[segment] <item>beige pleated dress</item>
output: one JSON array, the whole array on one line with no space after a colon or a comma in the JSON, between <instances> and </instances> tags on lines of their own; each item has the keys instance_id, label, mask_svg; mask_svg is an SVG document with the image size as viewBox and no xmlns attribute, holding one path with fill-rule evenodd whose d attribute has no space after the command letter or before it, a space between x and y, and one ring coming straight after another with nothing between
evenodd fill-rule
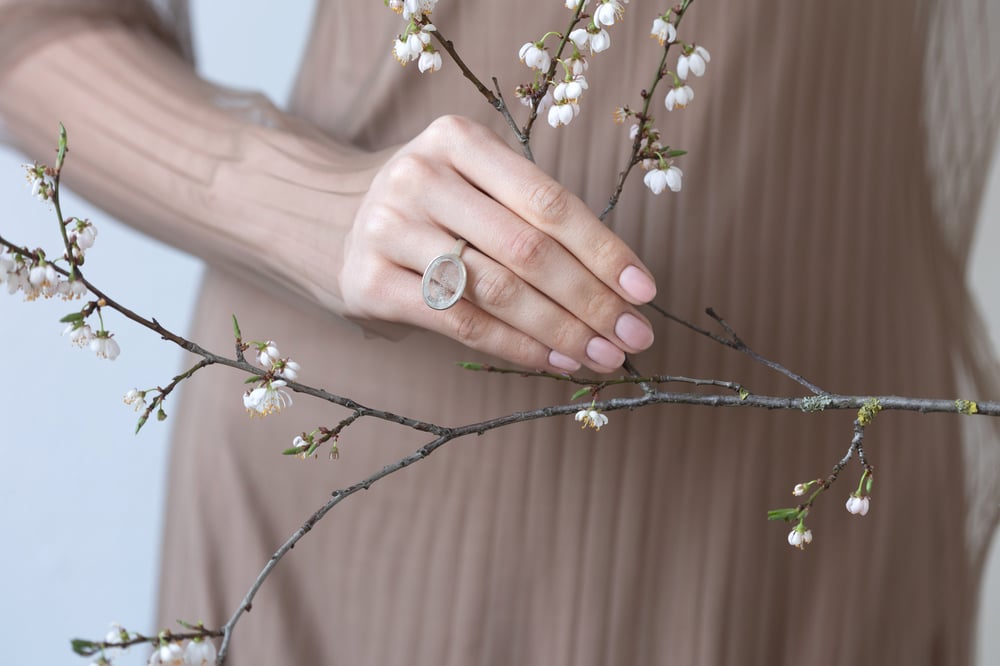
<instances>
[{"instance_id":1,"label":"beige pleated dress","mask_svg":"<svg viewBox=\"0 0 1000 666\"><path fill-rule=\"evenodd\" d=\"M855 462L807 518L815 540L804 553L787 545L788 526L765 521L767 509L794 504L792 485L827 474L851 443L852 415L670 407L611 413L602 431L582 430L569 416L537 421L458 441L338 506L288 554L235 631L230 663L436 666L644 664L703 665L968 664L982 558L996 518L996 440L976 421L947 415L885 414L868 430L865 449L877 472L870 515L858 520L843 509L862 472ZM683 149L684 190L653 197L635 175L608 223L657 275L659 305L711 328L702 309L714 306L752 346L831 391L946 397L985 395L995 383L964 282L965 264L997 113L997 6L988 0L948 3L697 0L679 34L710 49L712 59L688 109L667 113L659 89L653 109L665 142ZM64 122L76 124L71 186L140 228L209 260L191 339L222 353L233 347L229 313L237 313L247 338L272 340L302 365L301 381L408 416L451 426L568 400L572 391L559 382L466 373L454 361L490 360L437 335L415 332L393 341L339 318L322 267L340 262L320 241L344 200L367 186L355 173L379 162L375 152L406 142L440 114L463 114L504 133L503 122L450 65L428 77L398 65L389 52L401 20L377 1L320 2L289 112L196 81L183 57L183 21L126 3L74 3L39 19L40 3L0 3L0 115L13 142L30 150L48 146L55 113L42 104L58 81ZM242 407L243 375L218 369L187 384L176 406L160 599L160 621L225 622L273 551L336 489L352 484L429 441L428 435L364 419L343 432L339 461L282 458L294 435L342 420L347 411L302 397L280 415L251 420ZM635 0L611 32L612 48L592 58L581 114L566 129L536 128L537 163L599 211L626 156L628 127L613 124L614 107L638 104L660 52L648 29L663 7ZM520 45L568 22L563 2L441 0L433 20L482 76L498 75L506 97L531 74L516 58ZM640 370L739 381L756 393L803 394L791 381L649 312L658 340L634 361Z\"/></svg>"}]
</instances>

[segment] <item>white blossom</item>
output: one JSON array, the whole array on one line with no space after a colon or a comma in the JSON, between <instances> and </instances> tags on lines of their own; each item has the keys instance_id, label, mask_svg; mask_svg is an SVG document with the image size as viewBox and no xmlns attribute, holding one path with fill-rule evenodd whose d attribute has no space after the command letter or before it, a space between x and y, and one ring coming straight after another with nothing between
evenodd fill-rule
<instances>
[{"instance_id":1,"label":"white blossom","mask_svg":"<svg viewBox=\"0 0 1000 666\"><path fill-rule=\"evenodd\" d=\"M68 280L60 281L58 285L58 292L67 300L72 300L77 298L81 298L87 294L87 288L83 281L78 279Z\"/></svg>"},{"instance_id":2,"label":"white blossom","mask_svg":"<svg viewBox=\"0 0 1000 666\"><path fill-rule=\"evenodd\" d=\"M846 503L846 508L849 513L856 515L864 516L868 513L870 506L870 496L860 496L852 494L848 499Z\"/></svg>"},{"instance_id":3,"label":"white blossom","mask_svg":"<svg viewBox=\"0 0 1000 666\"><path fill-rule=\"evenodd\" d=\"M677 76L682 80L686 80L689 72L699 77L703 75L705 71L706 65L710 60L710 53L703 47L695 45L690 53L682 53L678 60L677 69Z\"/></svg>"},{"instance_id":4,"label":"white blossom","mask_svg":"<svg viewBox=\"0 0 1000 666\"><path fill-rule=\"evenodd\" d=\"M582 75L569 80L563 81L554 87L553 92L553 99L558 104L562 104L566 102L577 103L585 90L589 87L586 80Z\"/></svg>"},{"instance_id":5,"label":"white blossom","mask_svg":"<svg viewBox=\"0 0 1000 666\"><path fill-rule=\"evenodd\" d=\"M176 642L167 642L155 649L148 659L147 666L185 666L184 651L182 647Z\"/></svg>"},{"instance_id":6,"label":"white blossom","mask_svg":"<svg viewBox=\"0 0 1000 666\"><path fill-rule=\"evenodd\" d=\"M213 643L210 639L205 639L201 640L192 640L188 642L184 650L184 660L185 666L208 666L214 664L216 659L216 649Z\"/></svg>"},{"instance_id":7,"label":"white blossom","mask_svg":"<svg viewBox=\"0 0 1000 666\"><path fill-rule=\"evenodd\" d=\"M624 10L623 4L617 0L603 0L594 11L593 16L594 25L601 26L601 25L610 26L622 17Z\"/></svg>"},{"instance_id":8,"label":"white blossom","mask_svg":"<svg viewBox=\"0 0 1000 666\"><path fill-rule=\"evenodd\" d=\"M50 200L54 194L55 190L55 186L54 179L45 172L45 168L37 165L29 165L25 164L21 166L27 170L27 179L30 186L32 196L44 202Z\"/></svg>"},{"instance_id":9,"label":"white blossom","mask_svg":"<svg viewBox=\"0 0 1000 666\"><path fill-rule=\"evenodd\" d=\"M89 343L89 348L100 358L111 360L115 360L120 354L120 348L117 342L105 331L100 331L93 336Z\"/></svg>"},{"instance_id":10,"label":"white blossom","mask_svg":"<svg viewBox=\"0 0 1000 666\"><path fill-rule=\"evenodd\" d=\"M429 14L433 11L437 3L437 0L402 0L402 4L390 2L390 8L401 13L403 18L407 20L424 15Z\"/></svg>"},{"instance_id":11,"label":"white blossom","mask_svg":"<svg viewBox=\"0 0 1000 666\"><path fill-rule=\"evenodd\" d=\"M565 101L561 103L557 102L548 109L547 119L550 125L555 128L569 124L580 112L579 104L569 101Z\"/></svg>"},{"instance_id":12,"label":"white blossom","mask_svg":"<svg viewBox=\"0 0 1000 666\"><path fill-rule=\"evenodd\" d=\"M599 32L590 35L589 47L592 53L599 53L604 51L610 47L611 43L610 35L605 29L601 29Z\"/></svg>"},{"instance_id":13,"label":"white blossom","mask_svg":"<svg viewBox=\"0 0 1000 666\"><path fill-rule=\"evenodd\" d=\"M807 485L800 483L795 485L792 492L793 496L800 496L804 495L807 489Z\"/></svg>"},{"instance_id":14,"label":"white blossom","mask_svg":"<svg viewBox=\"0 0 1000 666\"><path fill-rule=\"evenodd\" d=\"M651 31L651 36L657 39L661 46L665 44L674 42L677 34L675 26L662 16L659 16L654 19Z\"/></svg>"},{"instance_id":15,"label":"white blossom","mask_svg":"<svg viewBox=\"0 0 1000 666\"><path fill-rule=\"evenodd\" d=\"M86 250L93 246L96 239L97 231L96 227L88 221L82 221L77 223L76 227L69 235L70 241L74 243L82 250Z\"/></svg>"},{"instance_id":16,"label":"white blossom","mask_svg":"<svg viewBox=\"0 0 1000 666\"><path fill-rule=\"evenodd\" d=\"M801 550L805 548L806 545L812 542L812 534L810 530L801 525L800 525L791 530L788 536L788 543L793 546Z\"/></svg>"},{"instance_id":17,"label":"white blossom","mask_svg":"<svg viewBox=\"0 0 1000 666\"><path fill-rule=\"evenodd\" d=\"M585 7L588 0L564 0L565 7L570 10L575 11L581 4Z\"/></svg>"},{"instance_id":18,"label":"white blossom","mask_svg":"<svg viewBox=\"0 0 1000 666\"><path fill-rule=\"evenodd\" d=\"M281 355L279 350L274 342L269 340L258 347L257 361L264 368L270 369L274 363L280 360Z\"/></svg>"},{"instance_id":19,"label":"white blossom","mask_svg":"<svg viewBox=\"0 0 1000 666\"><path fill-rule=\"evenodd\" d=\"M442 58L439 52L429 50L425 50L420 55L418 63L418 68L421 73L429 71L437 71L441 69L442 65Z\"/></svg>"},{"instance_id":20,"label":"white blossom","mask_svg":"<svg viewBox=\"0 0 1000 666\"><path fill-rule=\"evenodd\" d=\"M104 642L111 644L121 644L123 641L123 628L116 623L112 623L112 627L105 636ZM103 649L102 656L107 660L115 658L124 653L124 648L108 647Z\"/></svg>"},{"instance_id":21,"label":"white blossom","mask_svg":"<svg viewBox=\"0 0 1000 666\"><path fill-rule=\"evenodd\" d=\"M145 396L145 392L132 387L123 397L123 402L127 405L134 406L134 409L137 413L146 407L144 400Z\"/></svg>"},{"instance_id":22,"label":"white blossom","mask_svg":"<svg viewBox=\"0 0 1000 666\"><path fill-rule=\"evenodd\" d=\"M90 326L86 324L80 325L76 323L71 323L63 330L63 335L69 335L69 339L72 344L81 348L89 346L94 337L93 331Z\"/></svg>"},{"instance_id":23,"label":"white blossom","mask_svg":"<svg viewBox=\"0 0 1000 666\"><path fill-rule=\"evenodd\" d=\"M591 408L578 411L574 417L577 422L582 422L582 428L591 427L597 430L608 423L608 417L596 409Z\"/></svg>"},{"instance_id":24,"label":"white blossom","mask_svg":"<svg viewBox=\"0 0 1000 666\"><path fill-rule=\"evenodd\" d=\"M665 105L668 111L672 111L675 108L684 108L693 100L694 94L693 90L689 85L681 84L670 89L665 98Z\"/></svg>"},{"instance_id":25,"label":"white blossom","mask_svg":"<svg viewBox=\"0 0 1000 666\"><path fill-rule=\"evenodd\" d=\"M585 28L578 28L570 32L569 38L575 45L579 49L587 48L590 40L590 35Z\"/></svg>"},{"instance_id":26,"label":"white blossom","mask_svg":"<svg viewBox=\"0 0 1000 666\"><path fill-rule=\"evenodd\" d=\"M519 49L519 59L525 63L530 68L542 71L548 71L551 64L551 56L543 45L539 45L533 42L527 42Z\"/></svg>"},{"instance_id":27,"label":"white blossom","mask_svg":"<svg viewBox=\"0 0 1000 666\"><path fill-rule=\"evenodd\" d=\"M674 192L680 192L682 185L682 178L683 174L680 168L672 165L665 169L652 169L645 174L644 182L651 191L655 194L660 194L664 189L668 188Z\"/></svg>"},{"instance_id":28,"label":"white blossom","mask_svg":"<svg viewBox=\"0 0 1000 666\"><path fill-rule=\"evenodd\" d=\"M290 359L285 359L281 368L278 373L280 376L289 381L296 381L300 370L300 365L296 362Z\"/></svg>"},{"instance_id":29,"label":"white blossom","mask_svg":"<svg viewBox=\"0 0 1000 666\"><path fill-rule=\"evenodd\" d=\"M260 415L264 416L279 412L284 408L292 404L292 399L289 393L282 388L288 384L282 380L275 380L247 392L243 396L244 407L252 415Z\"/></svg>"}]
</instances>

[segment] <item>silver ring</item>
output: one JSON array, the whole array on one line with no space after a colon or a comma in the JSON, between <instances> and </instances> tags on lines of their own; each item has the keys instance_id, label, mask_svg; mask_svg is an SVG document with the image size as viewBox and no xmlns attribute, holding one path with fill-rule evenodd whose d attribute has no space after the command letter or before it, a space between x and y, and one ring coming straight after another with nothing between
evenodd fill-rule
<instances>
[{"instance_id":1,"label":"silver ring","mask_svg":"<svg viewBox=\"0 0 1000 666\"><path fill-rule=\"evenodd\" d=\"M428 265L423 274L422 285L422 293L425 303L431 308L437 310L444 310L450 308L462 298L466 286L467 276L466 267L460 256L467 243L464 239L457 239L456 245L450 253L437 256Z\"/></svg>"}]
</instances>

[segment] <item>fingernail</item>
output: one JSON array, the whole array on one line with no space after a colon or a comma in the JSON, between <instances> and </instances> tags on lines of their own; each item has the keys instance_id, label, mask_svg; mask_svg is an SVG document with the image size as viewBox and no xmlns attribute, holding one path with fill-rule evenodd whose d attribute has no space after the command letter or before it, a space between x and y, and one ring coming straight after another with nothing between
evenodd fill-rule
<instances>
[{"instance_id":1,"label":"fingernail","mask_svg":"<svg viewBox=\"0 0 1000 666\"><path fill-rule=\"evenodd\" d=\"M581 364L573 359L554 350L550 351L548 359L550 364L555 367L571 372L578 370L581 366Z\"/></svg>"},{"instance_id":2,"label":"fingernail","mask_svg":"<svg viewBox=\"0 0 1000 666\"><path fill-rule=\"evenodd\" d=\"M654 281L644 272L636 266L628 266L621 273L619 277L619 284L625 292L638 302L643 303L651 301L656 296L656 287Z\"/></svg>"},{"instance_id":3,"label":"fingernail","mask_svg":"<svg viewBox=\"0 0 1000 666\"><path fill-rule=\"evenodd\" d=\"M625 355L619 348L609 341L603 338L595 337L588 342L586 349L587 356L595 363L602 366L612 368L618 368L624 363Z\"/></svg>"},{"instance_id":4,"label":"fingernail","mask_svg":"<svg viewBox=\"0 0 1000 666\"><path fill-rule=\"evenodd\" d=\"M631 313L625 313L620 316L617 321L615 327L615 333L625 344L635 349L646 349L652 344L654 337L653 332L650 326Z\"/></svg>"}]
</instances>

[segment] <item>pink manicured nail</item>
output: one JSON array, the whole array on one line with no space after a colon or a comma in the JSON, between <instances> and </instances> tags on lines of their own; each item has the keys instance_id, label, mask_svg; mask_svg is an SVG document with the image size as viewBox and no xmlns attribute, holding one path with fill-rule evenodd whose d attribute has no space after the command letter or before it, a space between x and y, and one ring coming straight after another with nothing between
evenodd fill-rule
<instances>
[{"instance_id":1,"label":"pink manicured nail","mask_svg":"<svg viewBox=\"0 0 1000 666\"><path fill-rule=\"evenodd\" d=\"M634 266L628 266L621 273L619 277L619 284L625 292L638 302L643 303L651 301L656 296L656 287L654 282L645 272Z\"/></svg>"},{"instance_id":2,"label":"pink manicured nail","mask_svg":"<svg viewBox=\"0 0 1000 666\"><path fill-rule=\"evenodd\" d=\"M587 356L595 363L602 366L612 368L618 368L624 363L625 355L619 348L609 341L603 338L595 337L588 342L586 349Z\"/></svg>"},{"instance_id":3,"label":"pink manicured nail","mask_svg":"<svg viewBox=\"0 0 1000 666\"><path fill-rule=\"evenodd\" d=\"M571 372L578 370L581 366L581 364L573 359L554 350L550 351L548 359L550 364L555 367Z\"/></svg>"},{"instance_id":4,"label":"pink manicured nail","mask_svg":"<svg viewBox=\"0 0 1000 666\"><path fill-rule=\"evenodd\" d=\"M635 349L646 349L652 344L654 337L652 330L649 325L630 313L625 313L620 316L617 321L615 327L615 333L625 344Z\"/></svg>"}]
</instances>

